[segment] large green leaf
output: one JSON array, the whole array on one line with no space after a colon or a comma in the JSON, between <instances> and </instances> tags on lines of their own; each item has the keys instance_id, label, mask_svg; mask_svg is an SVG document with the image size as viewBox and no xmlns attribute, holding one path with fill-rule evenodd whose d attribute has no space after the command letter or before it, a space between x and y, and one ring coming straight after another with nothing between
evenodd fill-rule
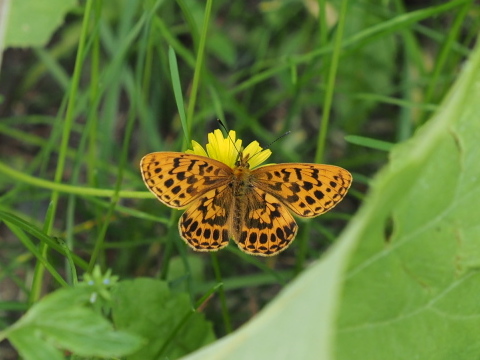
<instances>
[{"instance_id":1,"label":"large green leaf","mask_svg":"<svg viewBox=\"0 0 480 360\"><path fill-rule=\"evenodd\" d=\"M480 299L480 275L477 270L480 262L480 132L480 47L476 48L455 85L434 117L408 141L395 147L388 165L376 178L362 208L350 223L337 243L326 256L302 274L255 318L233 334L191 355L185 359L369 359L480 359Z\"/></svg>"},{"instance_id":2,"label":"large green leaf","mask_svg":"<svg viewBox=\"0 0 480 360\"><path fill-rule=\"evenodd\" d=\"M477 334L480 329L480 276L478 272L480 232L480 182L480 149L479 145L480 125L480 52L478 46L462 75L437 113L411 140L395 148L388 167L379 178L366 207L359 218L355 236L358 246L349 262L339 316L336 350L339 359L351 359L360 352L365 359L471 359L480 357L480 341Z\"/></svg>"}]
</instances>

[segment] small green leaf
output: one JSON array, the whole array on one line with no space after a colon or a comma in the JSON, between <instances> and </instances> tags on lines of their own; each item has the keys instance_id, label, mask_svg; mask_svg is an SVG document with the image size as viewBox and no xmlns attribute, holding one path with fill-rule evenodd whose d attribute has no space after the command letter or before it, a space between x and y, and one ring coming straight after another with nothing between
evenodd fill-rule
<instances>
[{"instance_id":1,"label":"small green leaf","mask_svg":"<svg viewBox=\"0 0 480 360\"><path fill-rule=\"evenodd\" d=\"M76 4L75 0L15 0L11 2L10 15L9 13L5 42L5 47L20 47L43 46L48 42L54 32L63 22L65 15Z\"/></svg>"},{"instance_id":2,"label":"small green leaf","mask_svg":"<svg viewBox=\"0 0 480 360\"><path fill-rule=\"evenodd\" d=\"M174 359L193 351L215 339L210 322L205 321L203 314L195 313L186 293L174 294L170 292L166 283L152 279L140 278L132 281L122 281L113 291L113 301L112 314L114 322L117 328L141 335L148 340L148 344L136 353L128 357L128 360L164 358Z\"/></svg>"},{"instance_id":3,"label":"small green leaf","mask_svg":"<svg viewBox=\"0 0 480 360\"><path fill-rule=\"evenodd\" d=\"M60 354L56 349L64 349L82 356L92 356L109 357L124 356L138 349L141 344L141 339L137 336L121 331L114 331L112 325L90 307L89 302L92 292L92 287L84 285L78 287L61 289L47 296L29 310L26 315L22 318L7 331L7 336L26 359L61 359Z\"/></svg>"},{"instance_id":4,"label":"small green leaf","mask_svg":"<svg viewBox=\"0 0 480 360\"><path fill-rule=\"evenodd\" d=\"M33 328L26 327L24 328L19 328L14 331L10 332L8 338L13 346L16 348L24 360L63 360L64 358L62 352L39 336L36 336Z\"/></svg>"}]
</instances>

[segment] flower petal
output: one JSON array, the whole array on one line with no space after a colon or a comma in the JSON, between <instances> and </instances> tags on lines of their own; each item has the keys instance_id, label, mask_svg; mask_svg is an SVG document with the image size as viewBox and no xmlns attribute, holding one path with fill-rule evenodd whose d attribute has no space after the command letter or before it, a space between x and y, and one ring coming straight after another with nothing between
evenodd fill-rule
<instances>
[{"instance_id":1,"label":"flower petal","mask_svg":"<svg viewBox=\"0 0 480 360\"><path fill-rule=\"evenodd\" d=\"M220 130L216 129L213 133L209 133L208 136L209 142L206 147L209 157L213 158L222 162L233 168L235 164L238 152L233 144L234 141L236 146L241 147L241 140L236 140L236 135L235 131L230 131L229 137L225 138Z\"/></svg>"},{"instance_id":2,"label":"flower petal","mask_svg":"<svg viewBox=\"0 0 480 360\"><path fill-rule=\"evenodd\" d=\"M192 150L189 149L185 151L185 153L194 154L202 156L208 157L208 155L204 148L197 142L193 140L192 141Z\"/></svg>"},{"instance_id":3,"label":"flower petal","mask_svg":"<svg viewBox=\"0 0 480 360\"><path fill-rule=\"evenodd\" d=\"M219 128L212 133L208 133L208 142L205 147L205 149L197 142L192 140L192 150L186 150L187 153L210 157L228 165L229 167L234 168L239 156L239 152L242 151L242 139L236 139L236 131L231 130L226 138ZM250 168L256 167L263 163L271 154L271 150L267 149L264 151L257 141L253 141L244 149L242 153L248 160Z\"/></svg>"},{"instance_id":4,"label":"flower petal","mask_svg":"<svg viewBox=\"0 0 480 360\"><path fill-rule=\"evenodd\" d=\"M249 164L251 169L252 169L263 163L271 154L272 153L270 149L263 150L262 148L257 141L254 141L248 145L244 150L244 156L247 156L249 160L248 161Z\"/></svg>"}]
</instances>

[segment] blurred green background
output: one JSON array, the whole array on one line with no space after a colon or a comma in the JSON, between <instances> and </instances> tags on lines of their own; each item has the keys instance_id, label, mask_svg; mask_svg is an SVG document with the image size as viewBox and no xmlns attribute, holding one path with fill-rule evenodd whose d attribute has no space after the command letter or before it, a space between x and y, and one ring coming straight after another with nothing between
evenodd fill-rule
<instances>
[{"instance_id":1,"label":"blurred green background","mask_svg":"<svg viewBox=\"0 0 480 360\"><path fill-rule=\"evenodd\" d=\"M12 217L0 224L0 329L8 327L42 296L74 282L97 264L123 279L150 277L168 281L170 291L188 294L192 304L221 282L220 290L201 307L218 337L227 334L257 314L281 289L330 246L361 204L373 174L387 162L390 145L406 140L429 119L457 77L474 44L480 28L479 4L472 1L327 1L323 0L221 1L42 1L17 0L1 5L0 35L3 39L0 78L0 211L24 221L15 224L21 233L12 230ZM271 162L320 162L341 166L353 173L354 183L347 197L333 211L310 221L299 220L299 234L289 249L274 258L258 258L241 253L233 243L217 254L193 253L179 237L177 223L180 212L164 207L147 192L139 171L139 158L152 151L185 151L193 140L205 145L207 134L217 128L217 117L247 143L256 139L265 147L289 130L290 134L271 145ZM39 257L46 259L55 273L40 262ZM32 234L36 228L46 237ZM69 260L69 253L79 256Z\"/></svg>"}]
</instances>

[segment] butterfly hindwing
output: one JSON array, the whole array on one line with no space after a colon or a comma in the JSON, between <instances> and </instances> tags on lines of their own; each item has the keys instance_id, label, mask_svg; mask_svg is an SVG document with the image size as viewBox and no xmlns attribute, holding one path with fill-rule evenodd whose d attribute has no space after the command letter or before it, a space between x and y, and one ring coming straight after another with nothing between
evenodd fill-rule
<instances>
[{"instance_id":1,"label":"butterfly hindwing","mask_svg":"<svg viewBox=\"0 0 480 360\"><path fill-rule=\"evenodd\" d=\"M184 212L179 221L179 229L181 237L185 240L187 244L197 251L214 251L222 248L229 244L230 230L230 212L232 204L232 193L229 185L224 185L206 192L202 195Z\"/></svg>"},{"instance_id":2,"label":"butterfly hindwing","mask_svg":"<svg viewBox=\"0 0 480 360\"><path fill-rule=\"evenodd\" d=\"M296 235L297 229L297 224L288 210L282 203L273 196L263 190L253 188L245 197L243 203L236 207L235 211L239 215L233 218L232 223L232 234L237 244L242 251L255 255L269 256L277 253L287 248Z\"/></svg>"}]
</instances>

